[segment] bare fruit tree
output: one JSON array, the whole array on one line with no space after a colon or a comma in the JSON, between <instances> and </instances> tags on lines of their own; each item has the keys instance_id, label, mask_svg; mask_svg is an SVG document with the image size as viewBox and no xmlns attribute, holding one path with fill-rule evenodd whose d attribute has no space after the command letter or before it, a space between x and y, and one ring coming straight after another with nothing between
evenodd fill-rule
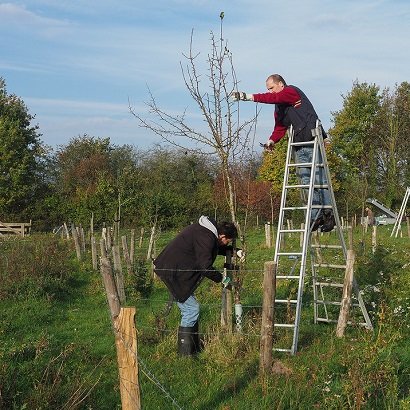
<instances>
[{"instance_id":1,"label":"bare fruit tree","mask_svg":"<svg viewBox=\"0 0 410 410\"><path fill-rule=\"evenodd\" d=\"M232 56L223 37L223 12L220 16L221 22L219 39L211 31L211 50L207 55L207 68L206 81L201 81L203 77L199 71L199 64L200 52L196 53L193 48L193 29L191 33L189 52L183 55L186 61L180 64L184 83L206 124L205 131L197 129L187 122L186 110L180 115L170 114L161 109L151 91L149 91L150 100L146 103L150 117L145 119L130 106L131 113L138 119L141 126L154 132L167 142L175 146L188 150L199 151L204 154L213 155L218 158L225 185L225 192L232 220L240 228L236 213L235 188L232 173L234 166L239 164L253 145L252 132L256 123L257 114L246 120L240 120L238 103L230 100L230 94L237 89L238 82L236 76ZM188 144L184 146L177 142L182 137L186 138Z\"/></svg>"}]
</instances>

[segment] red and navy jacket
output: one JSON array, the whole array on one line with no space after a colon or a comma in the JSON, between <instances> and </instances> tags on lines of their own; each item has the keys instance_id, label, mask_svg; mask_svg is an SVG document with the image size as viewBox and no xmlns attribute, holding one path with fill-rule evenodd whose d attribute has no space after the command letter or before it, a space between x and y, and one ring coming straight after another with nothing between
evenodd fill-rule
<instances>
[{"instance_id":1,"label":"red and navy jacket","mask_svg":"<svg viewBox=\"0 0 410 410\"><path fill-rule=\"evenodd\" d=\"M303 142L313 140L311 130L315 128L318 117L312 104L305 94L297 87L290 85L285 87L280 92L274 93L269 93L253 94L254 102L271 104L275 104L275 109L274 113L275 123L274 130L269 138L276 143L285 135L289 126L293 125L295 142ZM322 127L323 138L327 137Z\"/></svg>"}]
</instances>

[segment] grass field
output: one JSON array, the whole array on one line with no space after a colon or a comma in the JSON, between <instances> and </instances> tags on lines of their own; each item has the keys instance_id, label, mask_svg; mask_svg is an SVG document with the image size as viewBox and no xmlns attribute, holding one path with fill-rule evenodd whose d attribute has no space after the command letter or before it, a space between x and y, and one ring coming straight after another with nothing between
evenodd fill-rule
<instances>
[{"instance_id":1,"label":"grass field","mask_svg":"<svg viewBox=\"0 0 410 410\"><path fill-rule=\"evenodd\" d=\"M360 226L354 231L354 248L356 252L356 274L374 326L374 333L357 326L348 326L344 339L335 338L335 325L313 323L312 291L307 276L298 353L292 356L275 352L273 374L263 377L259 375L259 342L262 295L263 263L273 259L273 249L266 249L264 230L255 228L247 234L247 260L242 276L241 299L244 311L242 332L227 333L220 325L221 286L205 280L195 295L201 303L200 331L204 340L204 349L195 359L178 357L176 353L176 334L179 318L178 309L174 305L168 315L164 315L168 295L163 285L151 277L150 266L138 263L139 278L126 278L127 306L135 306L142 405L143 409L219 409L223 410L280 409L410 409L410 365L410 238L390 238L390 226L380 226L378 230L378 248L372 253L370 230L363 237ZM25 240L0 238L0 409L121 409L115 346L106 298L100 273L92 271L89 251L83 262L78 263L71 243L49 235L33 235ZM176 232L165 232L158 237L156 246L159 251ZM143 257L147 250L137 248L137 255ZM333 235L325 234L323 240L334 241ZM217 266L221 267L224 259L218 258ZM276 341L283 341L282 336L277 336Z\"/></svg>"}]
</instances>

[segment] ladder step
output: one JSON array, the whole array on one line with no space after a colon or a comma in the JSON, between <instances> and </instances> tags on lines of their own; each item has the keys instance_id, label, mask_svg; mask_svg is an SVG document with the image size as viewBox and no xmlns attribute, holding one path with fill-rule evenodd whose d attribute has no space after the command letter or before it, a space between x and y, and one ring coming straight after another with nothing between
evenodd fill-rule
<instances>
[{"instance_id":1,"label":"ladder step","mask_svg":"<svg viewBox=\"0 0 410 410\"><path fill-rule=\"evenodd\" d=\"M308 184L298 184L296 185L285 185L285 189L294 188L306 188L304 189L310 188L310 185ZM314 189L328 189L329 187L329 185L327 184L315 184L313 185Z\"/></svg>"},{"instance_id":2,"label":"ladder step","mask_svg":"<svg viewBox=\"0 0 410 410\"><path fill-rule=\"evenodd\" d=\"M282 256L302 256L303 254L303 252L277 252L277 255Z\"/></svg>"},{"instance_id":3,"label":"ladder step","mask_svg":"<svg viewBox=\"0 0 410 410\"><path fill-rule=\"evenodd\" d=\"M276 324L275 322L274 327L283 328L293 328L296 326L293 324L277 323Z\"/></svg>"},{"instance_id":4,"label":"ladder step","mask_svg":"<svg viewBox=\"0 0 410 410\"><path fill-rule=\"evenodd\" d=\"M343 288L344 285L341 283L324 282L316 282L315 285L317 286L321 286L334 287Z\"/></svg>"},{"instance_id":5,"label":"ladder step","mask_svg":"<svg viewBox=\"0 0 410 410\"><path fill-rule=\"evenodd\" d=\"M317 263L319 264L314 264L314 267L333 268L338 269L346 269L346 265L340 265L324 263Z\"/></svg>"},{"instance_id":6,"label":"ladder step","mask_svg":"<svg viewBox=\"0 0 410 410\"><path fill-rule=\"evenodd\" d=\"M280 229L279 232L282 233L292 233L301 232L305 232L305 230L303 229Z\"/></svg>"},{"instance_id":7,"label":"ladder step","mask_svg":"<svg viewBox=\"0 0 410 410\"><path fill-rule=\"evenodd\" d=\"M295 185L285 185L286 190L287 189L292 188L308 188L311 186L308 184L299 184Z\"/></svg>"},{"instance_id":8,"label":"ladder step","mask_svg":"<svg viewBox=\"0 0 410 410\"><path fill-rule=\"evenodd\" d=\"M283 207L282 209L283 211L292 210L305 210L309 208L306 206L297 206L295 207Z\"/></svg>"},{"instance_id":9,"label":"ladder step","mask_svg":"<svg viewBox=\"0 0 410 410\"><path fill-rule=\"evenodd\" d=\"M275 299L275 303L284 303L289 304L287 303L296 304L297 302L297 300L280 299L279 299Z\"/></svg>"},{"instance_id":10,"label":"ladder step","mask_svg":"<svg viewBox=\"0 0 410 410\"><path fill-rule=\"evenodd\" d=\"M313 302L321 305L329 305L340 306L341 304L341 302L331 301L317 300ZM361 306L357 303L353 303L352 302L351 307L359 307Z\"/></svg>"},{"instance_id":11,"label":"ladder step","mask_svg":"<svg viewBox=\"0 0 410 410\"><path fill-rule=\"evenodd\" d=\"M278 348L273 348L274 351L283 352L293 353L293 350L292 349Z\"/></svg>"},{"instance_id":12,"label":"ladder step","mask_svg":"<svg viewBox=\"0 0 410 410\"><path fill-rule=\"evenodd\" d=\"M313 140L309 140L311 141L297 142L293 142L289 145L294 146L305 146L314 145L315 141Z\"/></svg>"},{"instance_id":13,"label":"ladder step","mask_svg":"<svg viewBox=\"0 0 410 410\"><path fill-rule=\"evenodd\" d=\"M302 163L290 163L289 162L288 167L303 167L308 168L312 166L313 164L313 162L304 162ZM316 167L320 167L323 168L324 166L324 164L322 163L318 163L317 162Z\"/></svg>"},{"instance_id":14,"label":"ladder step","mask_svg":"<svg viewBox=\"0 0 410 410\"><path fill-rule=\"evenodd\" d=\"M295 279L299 279L300 277L301 276L289 275L278 275L277 274L276 279L286 279L290 280Z\"/></svg>"},{"instance_id":15,"label":"ladder step","mask_svg":"<svg viewBox=\"0 0 410 410\"><path fill-rule=\"evenodd\" d=\"M318 244L311 244L311 247L314 248L332 249L343 249L343 246L341 245L336 245Z\"/></svg>"},{"instance_id":16,"label":"ladder step","mask_svg":"<svg viewBox=\"0 0 410 410\"><path fill-rule=\"evenodd\" d=\"M319 322L334 323L338 323L338 320L323 318L318 317L316 320ZM355 322L354 324L368 328L368 324L364 322ZM347 324L352 325L353 323L354 322L348 321L347 320Z\"/></svg>"},{"instance_id":17,"label":"ladder step","mask_svg":"<svg viewBox=\"0 0 410 410\"><path fill-rule=\"evenodd\" d=\"M320 205L312 204L312 209L333 209L333 206L331 205Z\"/></svg>"}]
</instances>

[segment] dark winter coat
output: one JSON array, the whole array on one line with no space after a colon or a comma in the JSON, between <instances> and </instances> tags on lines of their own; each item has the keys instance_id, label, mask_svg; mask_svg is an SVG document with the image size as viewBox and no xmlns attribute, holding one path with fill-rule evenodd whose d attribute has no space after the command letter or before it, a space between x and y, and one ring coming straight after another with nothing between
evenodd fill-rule
<instances>
[{"instance_id":1,"label":"dark winter coat","mask_svg":"<svg viewBox=\"0 0 410 410\"><path fill-rule=\"evenodd\" d=\"M204 226L199 223L195 223L186 227L168 244L154 261L155 266L154 271L161 278L177 301L183 302L191 296L205 276L215 282L221 282L223 276L212 266L218 253L224 253L223 249L219 250L215 222L205 217L201 217L206 219L207 223L212 224L213 231Z\"/></svg>"}]
</instances>

